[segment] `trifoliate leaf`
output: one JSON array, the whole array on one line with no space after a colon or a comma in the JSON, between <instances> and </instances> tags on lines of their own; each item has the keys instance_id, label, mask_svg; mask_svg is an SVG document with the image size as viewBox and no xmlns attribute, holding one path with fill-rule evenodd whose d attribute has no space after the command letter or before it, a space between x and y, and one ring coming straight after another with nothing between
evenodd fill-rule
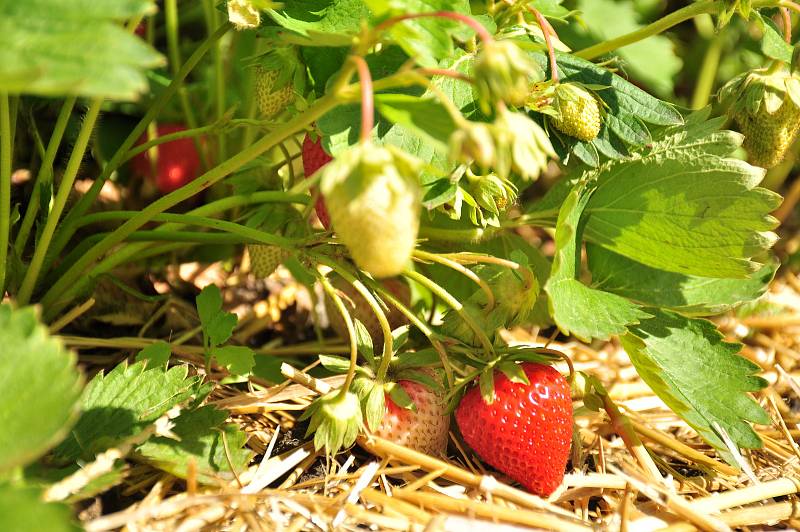
<instances>
[{"instance_id":1,"label":"trifoliate leaf","mask_svg":"<svg viewBox=\"0 0 800 532\"><path fill-rule=\"evenodd\" d=\"M116 0L77 1L72 0L28 0L21 2L8 1L0 3L0 90L5 92L33 94L41 96L64 96L105 97L121 100L133 100L149 89L144 70L165 64L164 58L151 47L122 27L118 22L156 11L155 3L149 0L134 0L123 2Z\"/></svg>"},{"instance_id":2,"label":"trifoliate leaf","mask_svg":"<svg viewBox=\"0 0 800 532\"><path fill-rule=\"evenodd\" d=\"M194 395L199 393L202 376L187 377L188 369L186 365L176 366L168 370L157 367L146 368L142 361L133 365L122 363L107 374L99 373L87 386L82 405L83 413L67 439L54 450L58 461L70 461L78 459L91 459L97 454L138 433L174 406L184 402Z\"/></svg>"},{"instance_id":3,"label":"trifoliate leaf","mask_svg":"<svg viewBox=\"0 0 800 532\"><path fill-rule=\"evenodd\" d=\"M209 285L203 289L196 299L197 310L199 315L204 336L207 341L207 347L212 347L220 345L229 339L238 320L235 314L222 311L222 297L219 288L215 285Z\"/></svg>"},{"instance_id":4,"label":"trifoliate leaf","mask_svg":"<svg viewBox=\"0 0 800 532\"><path fill-rule=\"evenodd\" d=\"M74 521L70 507L60 503L47 503L43 501L41 489L31 486L20 486L2 485L0 489L0 530L11 532L23 532L37 530L45 530L49 532L78 532L81 528Z\"/></svg>"},{"instance_id":5,"label":"trifoliate leaf","mask_svg":"<svg viewBox=\"0 0 800 532\"><path fill-rule=\"evenodd\" d=\"M590 184L579 183L567 197L560 211L555 236L556 249L550 277L545 287L549 300L552 317L559 328L565 334L572 334L585 341L595 338L606 339L613 335L625 334L629 325L649 316L633 303L622 297L588 287L578 280L582 237L581 224L581 217L586 205L590 202L595 192Z\"/></svg>"},{"instance_id":6,"label":"trifoliate leaf","mask_svg":"<svg viewBox=\"0 0 800 532\"><path fill-rule=\"evenodd\" d=\"M633 300L646 305L677 310L684 314L701 315L715 315L725 312L742 303L757 299L765 292L776 271L776 264L772 263L765 264L760 270L747 279L721 279L686 275L654 269L590 243L587 247L589 268L592 272L593 286Z\"/></svg>"},{"instance_id":7,"label":"trifoliate leaf","mask_svg":"<svg viewBox=\"0 0 800 532\"><path fill-rule=\"evenodd\" d=\"M205 484L217 484L220 480L229 481L234 478L231 466L237 474L244 471L253 453L244 447L248 436L234 424L226 424L227 413L212 406L204 406L193 411L181 413L174 421L175 425L172 431L180 440L163 437L152 438L137 448L136 454L145 461L180 478L187 478L190 460L194 460L198 480Z\"/></svg>"},{"instance_id":8,"label":"trifoliate leaf","mask_svg":"<svg viewBox=\"0 0 800 532\"><path fill-rule=\"evenodd\" d=\"M769 417L747 392L757 391L768 385L765 380L754 375L761 370L756 364L738 355L742 345L724 342L722 335L711 322L701 319L691 319L671 312L647 309L654 316L630 328L630 333L620 339L641 377L666 404L730 461L730 456L722 440L713 427L715 423L722 427L737 445L747 448L760 448L762 443L758 435L747 422L770 424Z\"/></svg>"},{"instance_id":9,"label":"trifoliate leaf","mask_svg":"<svg viewBox=\"0 0 800 532\"><path fill-rule=\"evenodd\" d=\"M39 323L33 306L15 310L8 304L0 305L0 404L0 473L5 473L14 468L28 463L42 455L63 438L77 417L80 404L81 379L76 367L76 357L64 348L60 342L49 336L46 327Z\"/></svg>"}]
</instances>

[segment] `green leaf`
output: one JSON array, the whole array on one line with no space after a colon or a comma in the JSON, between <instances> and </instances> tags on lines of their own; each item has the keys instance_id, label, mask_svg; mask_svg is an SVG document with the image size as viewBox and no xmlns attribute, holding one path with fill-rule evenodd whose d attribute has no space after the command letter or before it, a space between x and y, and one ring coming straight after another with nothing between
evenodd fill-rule
<instances>
[{"instance_id":1,"label":"green leaf","mask_svg":"<svg viewBox=\"0 0 800 532\"><path fill-rule=\"evenodd\" d=\"M580 246L582 234L580 223L582 214L586 206L596 192L584 183L580 183L574 188L565 201L559 214L555 237L556 251L553 262L551 274L545 286L549 299L551 314L559 329L565 334L572 334L585 341L595 338L605 339L611 336L624 334L629 326L648 316L635 305L622 297L585 286L576 278L579 272L580 258Z\"/></svg>"},{"instance_id":2,"label":"green leaf","mask_svg":"<svg viewBox=\"0 0 800 532\"><path fill-rule=\"evenodd\" d=\"M675 45L664 35L655 35L630 45L620 48L615 52L624 60L626 69L632 77L648 86L656 93L665 97L671 96L674 88L674 79L682 67L682 60L675 54ZM604 22L587 25L589 32L600 41L611 39L640 29L643 25L639 22L637 11L633 2L629 0L580 0L575 8L582 12L583 20Z\"/></svg>"},{"instance_id":3,"label":"green leaf","mask_svg":"<svg viewBox=\"0 0 800 532\"><path fill-rule=\"evenodd\" d=\"M152 438L137 448L136 454L150 464L181 478L187 478L190 459L195 462L198 480L205 484L218 484L220 480L227 481L233 480L231 465L238 474L244 471L253 454L244 447L248 436L234 424L225 424L228 413L209 405L182 414L175 419L175 426L172 430L180 439L179 441L164 437ZM228 455L226 455L225 444L227 444Z\"/></svg>"},{"instance_id":4,"label":"green leaf","mask_svg":"<svg viewBox=\"0 0 800 532\"><path fill-rule=\"evenodd\" d=\"M128 0L123 2L116 0L28 0L21 2L8 1L0 3L0 91L52 96L74 95L88 97L105 97L121 100L134 100L149 88L143 70L165 64L164 58L143 41L124 29L118 22L137 16L154 13L156 9L154 2L147 0Z\"/></svg>"},{"instance_id":5,"label":"green leaf","mask_svg":"<svg viewBox=\"0 0 800 532\"><path fill-rule=\"evenodd\" d=\"M254 352L249 347L243 346L224 346L222 347L216 347L211 350L211 356L215 358L220 366L225 367L232 375L249 375L255 364Z\"/></svg>"},{"instance_id":6,"label":"green leaf","mask_svg":"<svg viewBox=\"0 0 800 532\"><path fill-rule=\"evenodd\" d=\"M15 310L7 303L0 306L0 414L0 473L5 473L14 468L28 463L42 455L63 438L77 417L82 380L76 368L76 357L64 348L60 342L49 336L47 329L39 323L33 306Z\"/></svg>"},{"instance_id":7,"label":"green leaf","mask_svg":"<svg viewBox=\"0 0 800 532\"><path fill-rule=\"evenodd\" d=\"M646 305L677 310L684 314L701 315L714 315L723 313L744 302L755 300L765 292L776 271L777 264L773 263L766 264L748 279L723 279L684 275L652 268L590 243L587 247L589 268L592 272L593 284L598 288L633 300Z\"/></svg>"},{"instance_id":8,"label":"green leaf","mask_svg":"<svg viewBox=\"0 0 800 532\"><path fill-rule=\"evenodd\" d=\"M99 453L138 433L174 406L182 403L200 392L201 376L187 377L188 369L186 365L176 366L168 370L157 367L146 369L145 363L140 362L130 366L125 363L120 364L107 374L98 373L87 386L82 403L83 413L67 439L55 449L56 456L61 462L79 459L89 460Z\"/></svg>"},{"instance_id":9,"label":"green leaf","mask_svg":"<svg viewBox=\"0 0 800 532\"><path fill-rule=\"evenodd\" d=\"M723 337L711 322L701 319L692 319L667 311L649 310L654 316L631 328L629 334L621 338L622 344L642 378L666 404L730 461L730 456L722 440L713 428L715 423L722 427L737 445L747 448L760 448L762 443L758 435L747 422L770 424L769 417L747 392L757 391L768 385L765 380L755 375L761 370L757 365L738 355L741 345L724 342Z\"/></svg>"},{"instance_id":10,"label":"green leaf","mask_svg":"<svg viewBox=\"0 0 800 532\"><path fill-rule=\"evenodd\" d=\"M793 49L791 45L784 40L782 33L771 19L763 16L757 11L755 13L755 19L759 21L763 31L761 43L761 50L763 54L771 58L788 63L792 62Z\"/></svg>"},{"instance_id":11,"label":"green leaf","mask_svg":"<svg viewBox=\"0 0 800 532\"><path fill-rule=\"evenodd\" d=\"M376 105L380 113L393 123L399 124L432 141L440 144L442 149L446 149L450 136L456 128L453 118L444 106L435 99L429 96L424 98L403 94L379 94L374 97Z\"/></svg>"},{"instance_id":12,"label":"green leaf","mask_svg":"<svg viewBox=\"0 0 800 532\"><path fill-rule=\"evenodd\" d=\"M653 268L684 274L711 277L746 278L762 266L752 258L760 255L772 245L776 237L771 231L778 223L769 215L781 202L777 194L757 186L765 172L740 160L722 157L741 142L741 135L728 131L709 131L705 124L669 129L666 135L640 156L611 162L583 177L595 180L597 187L585 209L586 222L585 235L588 240Z\"/></svg>"},{"instance_id":13,"label":"green leaf","mask_svg":"<svg viewBox=\"0 0 800 532\"><path fill-rule=\"evenodd\" d=\"M370 21L370 11L362 0L293 0L283 3L281 9L271 9L266 11L277 24L290 32L275 33L281 41L309 46L349 46L360 31L362 21Z\"/></svg>"},{"instance_id":14,"label":"green leaf","mask_svg":"<svg viewBox=\"0 0 800 532\"><path fill-rule=\"evenodd\" d=\"M413 411L416 411L416 405L403 387L396 383L387 383L386 386L389 396L394 404L401 408Z\"/></svg>"},{"instance_id":15,"label":"green leaf","mask_svg":"<svg viewBox=\"0 0 800 532\"><path fill-rule=\"evenodd\" d=\"M165 341L158 341L141 350L136 356L135 360L138 362L147 359L149 367L162 366L166 366L168 363L171 356L171 348Z\"/></svg>"},{"instance_id":16,"label":"green leaf","mask_svg":"<svg viewBox=\"0 0 800 532\"><path fill-rule=\"evenodd\" d=\"M453 52L452 34L460 29L457 22L443 18L427 17L400 22L392 25L388 32L390 38L421 66L436 67L439 61L451 56ZM469 4L468 0L388 0L389 10L385 15L402 15L410 13L416 13L446 11L453 11L465 14L470 14Z\"/></svg>"},{"instance_id":17,"label":"green leaf","mask_svg":"<svg viewBox=\"0 0 800 532\"><path fill-rule=\"evenodd\" d=\"M222 297L219 288L215 285L207 285L196 298L196 304L202 327L203 333L211 347L218 346L225 342L230 338L238 320L235 314L222 311Z\"/></svg>"},{"instance_id":18,"label":"green leaf","mask_svg":"<svg viewBox=\"0 0 800 532\"><path fill-rule=\"evenodd\" d=\"M29 486L18 486L2 485L0 489L0 530L8 532L25 532L37 530L45 530L49 532L77 532L82 529L74 522L71 508L65 504L57 503L47 503L42 500L42 494L40 488Z\"/></svg>"}]
</instances>

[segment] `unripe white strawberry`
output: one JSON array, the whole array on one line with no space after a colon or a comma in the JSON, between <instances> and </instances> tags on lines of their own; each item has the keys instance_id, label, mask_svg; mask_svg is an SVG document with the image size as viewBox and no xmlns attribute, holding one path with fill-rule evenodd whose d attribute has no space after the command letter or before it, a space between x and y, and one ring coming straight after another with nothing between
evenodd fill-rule
<instances>
[{"instance_id":1,"label":"unripe white strawberry","mask_svg":"<svg viewBox=\"0 0 800 532\"><path fill-rule=\"evenodd\" d=\"M444 454L447 447L450 419L447 413L443 396L422 384L409 380L399 380L397 383L411 399L414 405L414 409L403 408L395 403L389 394L385 394L386 413L377 429L371 432L375 435L426 454L437 456Z\"/></svg>"},{"instance_id":2,"label":"unripe white strawberry","mask_svg":"<svg viewBox=\"0 0 800 532\"><path fill-rule=\"evenodd\" d=\"M321 187L335 232L348 249L357 266L377 278L396 276L406 268L416 244L421 206L421 193L418 181L419 163L403 152L391 146L376 146L370 143L363 143L340 155L323 169Z\"/></svg>"}]
</instances>

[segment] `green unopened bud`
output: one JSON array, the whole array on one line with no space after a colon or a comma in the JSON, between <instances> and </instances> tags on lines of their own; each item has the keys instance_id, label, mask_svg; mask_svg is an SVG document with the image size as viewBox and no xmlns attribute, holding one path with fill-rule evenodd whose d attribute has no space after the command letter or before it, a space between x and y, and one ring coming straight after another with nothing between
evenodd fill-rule
<instances>
[{"instance_id":1,"label":"green unopened bud","mask_svg":"<svg viewBox=\"0 0 800 532\"><path fill-rule=\"evenodd\" d=\"M494 214L498 214L506 209L516 200L517 194L517 190L515 186L507 180L500 177L495 174L489 174L482 176L477 176L469 180L467 189L470 194L481 207Z\"/></svg>"},{"instance_id":2,"label":"green unopened bud","mask_svg":"<svg viewBox=\"0 0 800 532\"><path fill-rule=\"evenodd\" d=\"M543 129L526 115L522 113L504 110L499 113L494 123L495 143L498 155L495 168L501 177L507 177L511 171L527 180L535 180L547 168L548 160L557 156L547 135Z\"/></svg>"},{"instance_id":3,"label":"green unopened bud","mask_svg":"<svg viewBox=\"0 0 800 532\"><path fill-rule=\"evenodd\" d=\"M544 80L544 73L540 66L531 60L513 41L504 40L486 42L476 57L474 65L474 73L484 112L489 112L491 104L502 101L519 108L524 105L528 97L531 83Z\"/></svg>"},{"instance_id":4,"label":"green unopened bud","mask_svg":"<svg viewBox=\"0 0 800 532\"><path fill-rule=\"evenodd\" d=\"M460 128L454 131L450 138L450 153L453 160L467 164L475 163L480 167L485 169L493 166L495 158L494 140L490 125L485 123L468 121Z\"/></svg>"}]
</instances>

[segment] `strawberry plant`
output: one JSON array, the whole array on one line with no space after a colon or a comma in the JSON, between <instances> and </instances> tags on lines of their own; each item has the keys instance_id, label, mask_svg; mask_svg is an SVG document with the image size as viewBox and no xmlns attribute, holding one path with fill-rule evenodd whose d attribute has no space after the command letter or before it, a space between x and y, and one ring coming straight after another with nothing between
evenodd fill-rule
<instances>
[{"instance_id":1,"label":"strawberry plant","mask_svg":"<svg viewBox=\"0 0 800 532\"><path fill-rule=\"evenodd\" d=\"M800 79L789 14L800 8L788 0L686 1L642 24L630 14L649 2L577 0L228 0L223 2L0 0L0 346L0 402L5 422L0 430L0 508L19 503L22 523L41 512L53 530L72 526L66 506L120 485L135 465L186 481L188 487L243 484L240 472L267 476L270 447L251 444L233 414L273 413L236 404L236 395L282 396L285 377L315 392L314 400L273 409L298 412L305 452L329 458L378 437L426 454L482 461L490 473L546 498L559 488L569 461L581 457L573 412L604 409L627 446L634 447L622 414L596 377L574 373L570 356L541 338L621 347L643 382L729 467L742 467L742 452L764 445L755 427L771 420L757 399L768 383L713 319L761 298L781 263L775 258L777 192L793 165L800 122ZM683 30L690 19L720 47L726 34L749 39L748 51L725 58L713 47L696 73L691 95L674 81L682 66L662 32ZM536 331L525 343L510 340L514 330ZM278 293L288 285L298 297L289 301ZM29 408L25 424L10 411ZM666 57L662 66L650 68L649 57ZM625 29L609 36L607 20Z\"/></svg>"}]
</instances>

